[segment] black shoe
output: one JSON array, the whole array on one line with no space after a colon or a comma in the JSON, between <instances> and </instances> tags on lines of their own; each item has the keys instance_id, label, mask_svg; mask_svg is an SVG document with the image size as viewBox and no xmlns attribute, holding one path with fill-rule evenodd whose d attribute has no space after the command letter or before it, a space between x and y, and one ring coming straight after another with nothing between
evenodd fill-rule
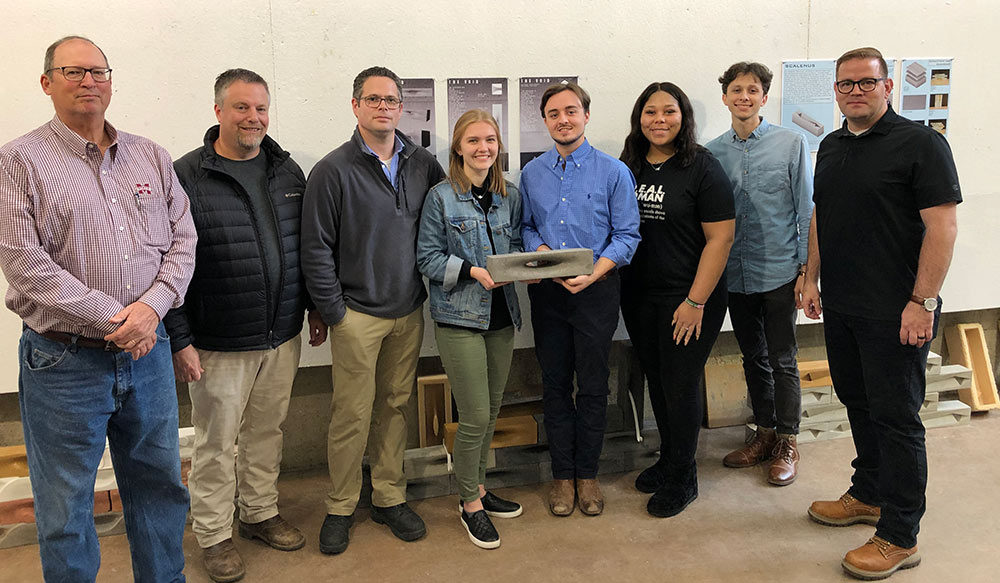
<instances>
[{"instance_id":1,"label":"black shoe","mask_svg":"<svg viewBox=\"0 0 1000 583\"><path fill-rule=\"evenodd\" d=\"M386 508L371 506L371 518L375 523L388 525L395 537L408 542L418 540L426 534L426 528L422 519L405 503Z\"/></svg>"},{"instance_id":2,"label":"black shoe","mask_svg":"<svg viewBox=\"0 0 1000 583\"><path fill-rule=\"evenodd\" d=\"M671 517L680 513L693 501L698 497L697 479L682 481L668 480L661 488L656 491L647 503L647 512L653 516L663 518Z\"/></svg>"},{"instance_id":3,"label":"black shoe","mask_svg":"<svg viewBox=\"0 0 1000 583\"><path fill-rule=\"evenodd\" d=\"M650 494L656 492L666 481L669 474L667 468L666 462L661 458L655 464L640 472L636 479L635 484L636 489L641 492Z\"/></svg>"},{"instance_id":4,"label":"black shoe","mask_svg":"<svg viewBox=\"0 0 1000 583\"><path fill-rule=\"evenodd\" d=\"M490 516L500 518L512 518L520 516L523 511L522 506L518 503L500 498L490 492L487 492L481 499L485 512Z\"/></svg>"},{"instance_id":5,"label":"black shoe","mask_svg":"<svg viewBox=\"0 0 1000 583\"><path fill-rule=\"evenodd\" d=\"M500 540L498 532L497 532L485 510L476 511L471 514L466 513L463 509L461 516L461 521L467 532L471 541L477 546L484 549L494 549L500 547Z\"/></svg>"},{"instance_id":6,"label":"black shoe","mask_svg":"<svg viewBox=\"0 0 1000 583\"><path fill-rule=\"evenodd\" d=\"M349 530L353 520L353 516L341 516L328 514L325 519L321 528L319 540L319 547L321 552L325 554L339 554L345 551L349 542Z\"/></svg>"}]
</instances>

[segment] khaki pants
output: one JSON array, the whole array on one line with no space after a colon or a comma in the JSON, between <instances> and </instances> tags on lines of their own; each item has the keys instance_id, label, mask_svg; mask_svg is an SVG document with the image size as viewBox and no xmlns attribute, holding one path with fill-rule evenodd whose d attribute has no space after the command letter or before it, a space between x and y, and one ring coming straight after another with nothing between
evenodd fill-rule
<instances>
[{"instance_id":1,"label":"khaki pants","mask_svg":"<svg viewBox=\"0 0 1000 583\"><path fill-rule=\"evenodd\" d=\"M301 349L300 337L295 337L273 350L226 352L198 350L204 372L200 381L189 383L195 439L189 483L191 501L192 529L201 547L206 548L232 537L233 500L238 487L240 520L254 524L277 515L278 494L276 485L281 461L283 436L281 425L286 417L291 389L297 371ZM234 471L233 449L238 440L238 454Z\"/></svg>"},{"instance_id":2,"label":"khaki pants","mask_svg":"<svg viewBox=\"0 0 1000 583\"><path fill-rule=\"evenodd\" d=\"M406 481L403 472L403 457L407 436L407 405L413 390L424 325L422 308L396 320L380 318L349 309L343 320L330 329L333 387L332 414L328 435L328 460L332 487L326 503L328 514L346 516L352 514L359 500L362 483L362 460L367 446L371 467L373 491L372 502L375 506L388 507L405 502Z\"/></svg>"}]
</instances>

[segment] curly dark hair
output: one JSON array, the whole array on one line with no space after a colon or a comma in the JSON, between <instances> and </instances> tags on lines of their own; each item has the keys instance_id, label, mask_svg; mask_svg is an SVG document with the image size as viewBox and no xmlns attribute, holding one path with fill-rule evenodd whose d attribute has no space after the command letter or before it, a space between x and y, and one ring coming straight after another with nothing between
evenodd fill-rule
<instances>
[{"instance_id":1,"label":"curly dark hair","mask_svg":"<svg viewBox=\"0 0 1000 583\"><path fill-rule=\"evenodd\" d=\"M642 132L640 123L644 106L653 94L660 91L665 92L675 98L681 110L682 125L673 142L682 167L686 167L693 163L698 152L705 149L697 143L693 108L689 99L679 87L669 82L654 82L645 88L636 100L630 117L631 129L625 140L620 158L637 176L651 144Z\"/></svg>"}]
</instances>

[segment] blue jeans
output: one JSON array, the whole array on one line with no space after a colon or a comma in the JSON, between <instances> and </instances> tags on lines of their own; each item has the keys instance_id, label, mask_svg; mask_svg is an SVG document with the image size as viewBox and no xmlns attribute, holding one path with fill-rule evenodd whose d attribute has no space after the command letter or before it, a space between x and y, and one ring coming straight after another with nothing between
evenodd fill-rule
<instances>
[{"instance_id":1,"label":"blue jeans","mask_svg":"<svg viewBox=\"0 0 1000 583\"><path fill-rule=\"evenodd\" d=\"M100 550L93 519L94 484L107 437L122 502L135 582L184 582L182 541L188 504L188 492L181 482L178 442L178 412L169 340L160 323L154 350L135 362L128 353L115 353L52 341L25 327L19 344L19 401L34 501L42 566L46 582L94 582L100 565Z\"/></svg>"},{"instance_id":2,"label":"blue jeans","mask_svg":"<svg viewBox=\"0 0 1000 583\"><path fill-rule=\"evenodd\" d=\"M892 543L907 549L915 545L920 520L925 510L925 493L927 478L925 430L918 413L925 396L926 381L925 372L930 340L921 348L899 343L900 320L882 321L847 315L826 309L824 313L824 330L831 374L837 396L847 409L857 456L851 464L855 469L849 493L863 503L881 506L881 515L875 534ZM934 332L936 336L940 307L934 318Z\"/></svg>"}]
</instances>

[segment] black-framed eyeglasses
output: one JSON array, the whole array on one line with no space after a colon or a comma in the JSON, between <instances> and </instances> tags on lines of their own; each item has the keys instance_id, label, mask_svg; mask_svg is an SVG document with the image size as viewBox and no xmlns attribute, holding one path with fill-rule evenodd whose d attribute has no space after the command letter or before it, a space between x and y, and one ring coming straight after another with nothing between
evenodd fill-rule
<instances>
[{"instance_id":1,"label":"black-framed eyeglasses","mask_svg":"<svg viewBox=\"0 0 1000 583\"><path fill-rule=\"evenodd\" d=\"M95 82L103 83L111 80L111 75L112 69L103 67L93 68L87 68L70 66L64 67L55 67L47 70L46 73L57 70L61 71L62 75L69 81L77 82L82 81L87 73L90 73Z\"/></svg>"},{"instance_id":2,"label":"black-framed eyeglasses","mask_svg":"<svg viewBox=\"0 0 1000 583\"><path fill-rule=\"evenodd\" d=\"M885 81L887 78L864 78L856 81L850 80L841 80L836 82L835 86L838 92L842 94L848 94L852 92L855 86L858 86L862 92L871 92L876 88L879 81Z\"/></svg>"},{"instance_id":3,"label":"black-framed eyeglasses","mask_svg":"<svg viewBox=\"0 0 1000 583\"><path fill-rule=\"evenodd\" d=\"M368 95L360 98L360 101L371 108L378 108L383 101L385 102L387 109L393 110L399 108L402 102L400 98L393 96Z\"/></svg>"}]
</instances>

